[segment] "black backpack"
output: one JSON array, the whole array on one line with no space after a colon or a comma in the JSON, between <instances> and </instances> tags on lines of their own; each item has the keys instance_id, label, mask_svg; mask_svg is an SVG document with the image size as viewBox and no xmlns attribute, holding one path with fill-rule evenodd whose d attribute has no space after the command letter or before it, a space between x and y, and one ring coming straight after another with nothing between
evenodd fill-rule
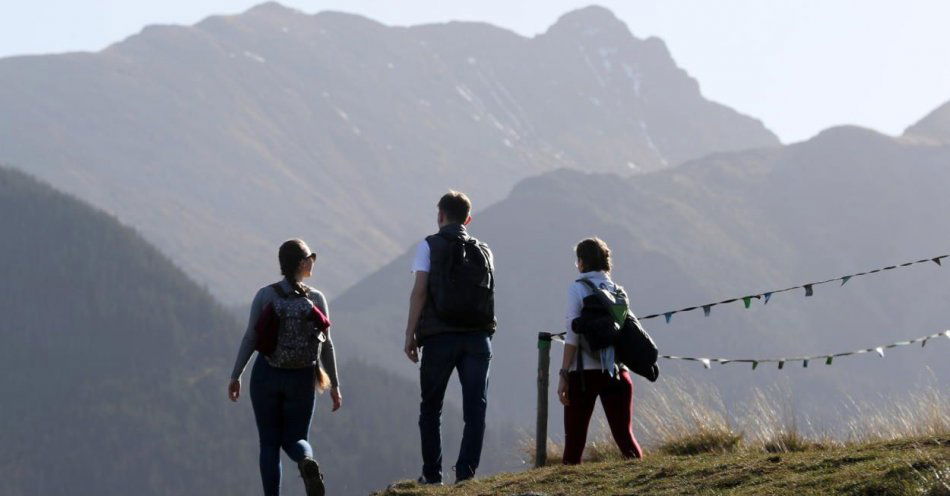
<instances>
[{"instance_id":1,"label":"black backpack","mask_svg":"<svg viewBox=\"0 0 950 496\"><path fill-rule=\"evenodd\" d=\"M432 307L439 319L450 325L462 327L491 327L495 322L494 305L494 278L491 254L487 245L473 238L460 238L442 234L438 235L448 242L448 252L437 276L441 278L435 292L430 292Z\"/></svg>"},{"instance_id":2,"label":"black backpack","mask_svg":"<svg viewBox=\"0 0 950 496\"><path fill-rule=\"evenodd\" d=\"M572 330L583 336L592 350L597 351L613 344L615 351L615 358L618 363L622 364L635 373L644 377L653 382L657 380L659 372L656 362L658 357L658 350L653 340L640 324L638 320L629 309L627 296L623 288L618 285L613 292L599 288L586 278L577 280L586 285L593 293L584 299L581 316L572 322Z\"/></svg>"}]
</instances>

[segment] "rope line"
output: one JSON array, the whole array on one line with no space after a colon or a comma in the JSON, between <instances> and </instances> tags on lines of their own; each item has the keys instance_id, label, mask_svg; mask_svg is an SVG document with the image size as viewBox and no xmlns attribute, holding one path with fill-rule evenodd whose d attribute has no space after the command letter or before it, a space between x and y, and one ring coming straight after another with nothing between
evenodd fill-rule
<instances>
[{"instance_id":1,"label":"rope line","mask_svg":"<svg viewBox=\"0 0 950 496\"><path fill-rule=\"evenodd\" d=\"M871 353L875 353L883 358L885 349L911 345L920 342L923 348L929 340L944 337L950 338L950 329L942 332L907 340L903 340L879 346L838 353L803 356L767 358L742 358L736 359L677 356L671 355L660 355L660 358L671 360L693 361L702 363L705 368L710 369L712 363L724 364L735 363L751 363L753 371L762 363L778 363L778 369L783 369L786 362L801 362L806 369L811 361L824 360L826 365L831 365L835 358ZM552 340L563 342L566 331L550 335Z\"/></svg>"},{"instance_id":2,"label":"rope line","mask_svg":"<svg viewBox=\"0 0 950 496\"><path fill-rule=\"evenodd\" d=\"M753 299L762 299L766 305L774 295L804 288L806 298L814 295L814 287L834 282L840 281L842 287L853 278L869 275L900 268L905 268L913 265L932 262L942 267L941 260L950 257L950 255L942 255L923 259L852 274L791 287L726 299L721 301L692 306L670 311L655 313L640 317L642 321L663 316L668 324L674 314L693 311L701 308L705 316L709 317L712 307L719 305L742 301L745 308L749 308Z\"/></svg>"}]
</instances>

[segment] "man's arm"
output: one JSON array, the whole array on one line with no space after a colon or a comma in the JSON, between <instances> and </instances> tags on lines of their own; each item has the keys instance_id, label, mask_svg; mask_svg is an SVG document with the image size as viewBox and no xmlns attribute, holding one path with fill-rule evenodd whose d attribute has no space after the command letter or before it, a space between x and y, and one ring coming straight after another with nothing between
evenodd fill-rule
<instances>
[{"instance_id":1,"label":"man's arm","mask_svg":"<svg viewBox=\"0 0 950 496\"><path fill-rule=\"evenodd\" d=\"M418 362L418 345L415 334L424 307L426 303L427 295L428 271L416 271L414 283L410 296L410 301L406 332L405 346L404 351L409 359L414 363Z\"/></svg>"}]
</instances>

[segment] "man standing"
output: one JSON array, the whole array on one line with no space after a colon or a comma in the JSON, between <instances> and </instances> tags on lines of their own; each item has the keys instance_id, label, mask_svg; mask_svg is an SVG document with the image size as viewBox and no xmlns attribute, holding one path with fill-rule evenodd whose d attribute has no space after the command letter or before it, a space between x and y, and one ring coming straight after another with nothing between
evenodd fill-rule
<instances>
[{"instance_id":1,"label":"man standing","mask_svg":"<svg viewBox=\"0 0 950 496\"><path fill-rule=\"evenodd\" d=\"M438 233L428 237L419 244L412 265L415 280L411 294L404 352L412 362L417 363L422 348L420 373L421 401L419 422L423 460L423 473L418 482L426 484L442 484L441 415L445 391L453 370L457 370L462 389L464 429L458 460L455 466L456 483L473 478L479 464L485 428L489 366L491 358L491 337L495 329L493 256L487 245L468 235L466 227L471 221L471 202L463 192L450 191L438 201Z\"/></svg>"}]
</instances>

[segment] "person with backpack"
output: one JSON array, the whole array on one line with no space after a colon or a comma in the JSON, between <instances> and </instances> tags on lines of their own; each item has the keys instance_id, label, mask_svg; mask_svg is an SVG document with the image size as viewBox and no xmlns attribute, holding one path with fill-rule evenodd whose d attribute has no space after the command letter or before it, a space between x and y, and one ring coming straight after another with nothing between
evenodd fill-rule
<instances>
[{"instance_id":1,"label":"person with backpack","mask_svg":"<svg viewBox=\"0 0 950 496\"><path fill-rule=\"evenodd\" d=\"M470 236L465 228L471 221L471 202L463 192L450 191L438 201L438 233L429 236L418 245L411 269L414 274L414 284L411 292L404 352L413 363L420 362L421 399L419 422L423 463L422 474L418 483L442 485L441 417L444 395L453 370L457 370L462 389L464 427L460 450L455 467L456 483L473 478L480 460L485 429L489 368L492 355L491 339L496 327L494 312L494 271L493 256L487 245Z\"/></svg>"},{"instance_id":2,"label":"person with backpack","mask_svg":"<svg viewBox=\"0 0 950 496\"><path fill-rule=\"evenodd\" d=\"M250 394L260 441L260 472L265 496L277 496L280 492L281 469L280 454L282 448L297 465L309 496L323 496L325 492L323 477L308 440L316 389L322 391L330 387L334 413L341 407L342 401L333 345L329 332L330 324L326 299L321 292L301 282L311 274L317 256L301 239L291 239L280 245L278 257L283 280L258 290L252 303L248 325L235 362L228 388L229 399L237 402L241 391L241 376L253 352L258 351L251 375Z\"/></svg>"},{"instance_id":3,"label":"person with backpack","mask_svg":"<svg viewBox=\"0 0 950 496\"><path fill-rule=\"evenodd\" d=\"M587 238L577 244L575 250L580 278L569 286L566 314L566 332L562 366L557 390L559 399L564 406L565 444L562 462L567 465L581 463L590 420L598 396L614 439L624 458L642 458L642 451L632 431L633 385L629 372L622 359L626 357L626 347L620 346L621 331L645 334L628 308L625 291L610 279L610 250L605 242L597 238ZM652 380L656 380L655 354L653 352ZM647 344L636 343L637 348L649 348L651 341Z\"/></svg>"}]
</instances>

